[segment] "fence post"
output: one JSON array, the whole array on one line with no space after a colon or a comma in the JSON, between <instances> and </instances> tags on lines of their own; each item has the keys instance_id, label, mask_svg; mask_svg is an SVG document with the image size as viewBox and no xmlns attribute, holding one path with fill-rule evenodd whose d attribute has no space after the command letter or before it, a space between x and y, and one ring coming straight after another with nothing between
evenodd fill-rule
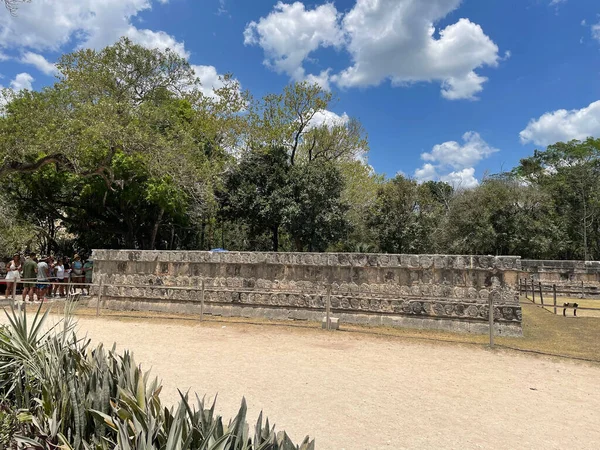
<instances>
[{"instance_id":1,"label":"fence post","mask_svg":"<svg viewBox=\"0 0 600 450\"><path fill-rule=\"evenodd\" d=\"M101 279L99 287L99 293L98 291L97 301L96 316L99 316L100 308L100 304L102 295L103 287L103 279Z\"/></svg>"},{"instance_id":2,"label":"fence post","mask_svg":"<svg viewBox=\"0 0 600 450\"><path fill-rule=\"evenodd\" d=\"M326 329L330 331L330 317L331 297L331 284L329 284L327 289L326 306Z\"/></svg>"},{"instance_id":3,"label":"fence post","mask_svg":"<svg viewBox=\"0 0 600 450\"><path fill-rule=\"evenodd\" d=\"M531 281L532 291L532 298L534 304L535 302L535 287L533 277Z\"/></svg>"},{"instance_id":4,"label":"fence post","mask_svg":"<svg viewBox=\"0 0 600 450\"><path fill-rule=\"evenodd\" d=\"M494 310L493 299L491 295L489 297L489 330L490 348L494 348Z\"/></svg>"},{"instance_id":5,"label":"fence post","mask_svg":"<svg viewBox=\"0 0 600 450\"><path fill-rule=\"evenodd\" d=\"M200 307L200 321L203 321L204 307L205 287L205 283L203 278L201 281L201 288Z\"/></svg>"},{"instance_id":6,"label":"fence post","mask_svg":"<svg viewBox=\"0 0 600 450\"><path fill-rule=\"evenodd\" d=\"M528 296L528 287L527 280L525 277L524 281L525 291L525 296L528 300L529 297Z\"/></svg>"},{"instance_id":7,"label":"fence post","mask_svg":"<svg viewBox=\"0 0 600 450\"><path fill-rule=\"evenodd\" d=\"M557 285L553 284L553 298L554 312L555 316L557 313L557 293L556 286Z\"/></svg>"},{"instance_id":8,"label":"fence post","mask_svg":"<svg viewBox=\"0 0 600 450\"><path fill-rule=\"evenodd\" d=\"M544 306L544 302L543 295L542 284L540 280L539 284L540 298L540 299L542 307Z\"/></svg>"},{"instance_id":9,"label":"fence post","mask_svg":"<svg viewBox=\"0 0 600 450\"><path fill-rule=\"evenodd\" d=\"M14 307L14 305L16 301L16 292L17 280L15 279L13 279L12 290L12 303ZM21 306L19 303L18 307L19 313L21 310Z\"/></svg>"}]
</instances>

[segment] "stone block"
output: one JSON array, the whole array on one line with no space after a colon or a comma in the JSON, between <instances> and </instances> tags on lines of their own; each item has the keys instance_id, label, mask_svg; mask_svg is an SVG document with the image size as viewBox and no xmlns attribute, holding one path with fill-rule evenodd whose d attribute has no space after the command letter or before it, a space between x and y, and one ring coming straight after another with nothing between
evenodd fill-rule
<instances>
[{"instance_id":1,"label":"stone block","mask_svg":"<svg viewBox=\"0 0 600 450\"><path fill-rule=\"evenodd\" d=\"M330 329L333 330L338 330L339 328L339 318L336 318L330 317ZM326 329L327 327L327 320L325 316L322 320L322 329Z\"/></svg>"}]
</instances>

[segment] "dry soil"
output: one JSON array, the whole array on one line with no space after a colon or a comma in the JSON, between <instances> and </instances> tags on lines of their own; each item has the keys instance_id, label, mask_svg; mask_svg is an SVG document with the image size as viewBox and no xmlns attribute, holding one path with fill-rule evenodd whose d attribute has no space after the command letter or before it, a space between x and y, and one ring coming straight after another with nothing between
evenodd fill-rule
<instances>
[{"instance_id":1,"label":"dry soil","mask_svg":"<svg viewBox=\"0 0 600 450\"><path fill-rule=\"evenodd\" d=\"M278 326L207 322L203 323L152 319L80 318L80 327L91 339L134 351L137 362L164 380L163 400L171 403L178 399L177 389L195 391L210 399L218 394L218 410L227 418L235 415L243 395L247 400L251 422L262 409L278 429L284 429L298 443L307 434L316 439L317 449L425 449L440 448L463 449L479 448L500 449L600 449L600 366L505 352L494 352L475 346L422 342L403 339Z\"/></svg>"}]
</instances>

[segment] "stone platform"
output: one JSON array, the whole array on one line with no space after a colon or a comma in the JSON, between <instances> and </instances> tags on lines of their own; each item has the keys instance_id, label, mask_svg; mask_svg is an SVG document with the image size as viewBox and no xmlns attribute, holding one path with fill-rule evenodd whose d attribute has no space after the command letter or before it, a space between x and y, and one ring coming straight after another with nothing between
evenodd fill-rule
<instances>
[{"instance_id":1,"label":"stone platform","mask_svg":"<svg viewBox=\"0 0 600 450\"><path fill-rule=\"evenodd\" d=\"M94 282L102 280L105 286L102 306L115 309L143 310L200 313L201 286L204 281L204 313L214 315L322 321L329 294L332 313L342 323L415 327L481 333L488 332L489 298L493 300L497 335L522 335L521 311L516 290L522 263L518 257L320 253L197 252L94 250ZM168 286L179 287L175 290L164 289Z\"/></svg>"}]
</instances>

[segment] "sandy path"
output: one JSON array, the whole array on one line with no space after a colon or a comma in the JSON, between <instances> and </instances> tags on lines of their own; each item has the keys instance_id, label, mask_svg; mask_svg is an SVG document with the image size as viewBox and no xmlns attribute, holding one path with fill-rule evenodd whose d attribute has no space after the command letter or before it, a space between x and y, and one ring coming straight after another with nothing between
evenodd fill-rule
<instances>
[{"instance_id":1,"label":"sandy path","mask_svg":"<svg viewBox=\"0 0 600 450\"><path fill-rule=\"evenodd\" d=\"M241 397L245 395L249 405L249 419L254 420L262 408L279 429L285 429L296 442L307 434L316 438L318 450L332 449L481 448L505 449L526 448L562 449L600 449L600 367L505 353L493 353L477 347L435 344L346 333L327 333L316 330L269 326L205 323L81 318L80 327L94 340L133 350L137 361L164 380L164 400L173 401L178 398L176 388L194 390L209 397L219 394L219 410L228 418L237 411Z\"/></svg>"}]
</instances>

